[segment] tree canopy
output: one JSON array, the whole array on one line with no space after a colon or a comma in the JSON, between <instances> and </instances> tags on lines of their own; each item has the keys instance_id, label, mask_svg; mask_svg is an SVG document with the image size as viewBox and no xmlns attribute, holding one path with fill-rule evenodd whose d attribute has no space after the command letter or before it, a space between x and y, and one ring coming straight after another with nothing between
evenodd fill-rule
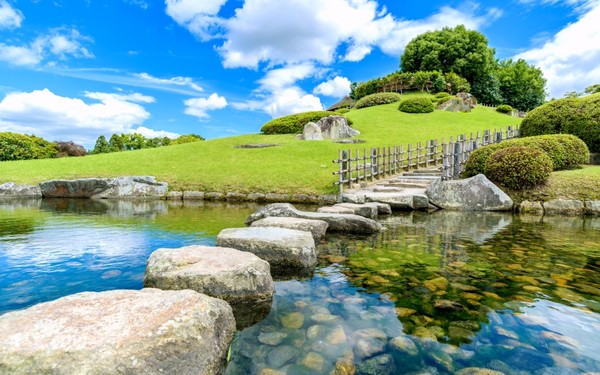
<instances>
[{"instance_id":1,"label":"tree canopy","mask_svg":"<svg viewBox=\"0 0 600 375\"><path fill-rule=\"evenodd\" d=\"M528 64L522 59L515 61L508 59L500 62L496 74L498 78L500 92L504 103L523 111L529 111L545 103L546 92L545 89L546 81L543 77L542 71L538 68Z\"/></svg>"},{"instance_id":2,"label":"tree canopy","mask_svg":"<svg viewBox=\"0 0 600 375\"><path fill-rule=\"evenodd\" d=\"M104 135L99 136L97 140L94 148L91 153L95 154L115 152L130 150L136 150L148 148L153 148L177 144L188 143L192 142L203 141L204 137L194 134L181 135L177 138L173 139L166 137L160 137L148 138L138 133L123 133L121 134L112 134L108 142Z\"/></svg>"}]
</instances>

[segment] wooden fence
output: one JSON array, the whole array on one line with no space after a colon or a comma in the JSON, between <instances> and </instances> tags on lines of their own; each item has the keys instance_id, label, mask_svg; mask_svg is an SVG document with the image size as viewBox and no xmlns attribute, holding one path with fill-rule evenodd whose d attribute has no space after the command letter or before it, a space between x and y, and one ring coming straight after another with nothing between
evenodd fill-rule
<instances>
[{"instance_id":1,"label":"wooden fence","mask_svg":"<svg viewBox=\"0 0 600 375\"><path fill-rule=\"evenodd\" d=\"M339 165L338 171L333 172L339 179L334 183L339 186L341 195L344 185L351 188L354 183L368 182L421 168L437 167L442 173L442 180L457 179L464 170L464 165L470 153L479 147L500 142L504 140L519 137L519 127L507 126L506 130L488 130L474 134L457 136L455 141L452 136L447 143L443 137L441 141L431 140L424 143L420 142L415 145L386 147L376 147L368 149L339 150L338 160L332 160Z\"/></svg>"}]
</instances>

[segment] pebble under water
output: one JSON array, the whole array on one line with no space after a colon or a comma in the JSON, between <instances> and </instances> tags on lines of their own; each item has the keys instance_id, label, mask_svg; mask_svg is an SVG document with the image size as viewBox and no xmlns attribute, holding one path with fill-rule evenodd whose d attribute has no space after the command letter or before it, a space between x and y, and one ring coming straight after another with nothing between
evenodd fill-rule
<instances>
[{"instance_id":1,"label":"pebble under water","mask_svg":"<svg viewBox=\"0 0 600 375\"><path fill-rule=\"evenodd\" d=\"M416 212L385 217L380 221L388 230L373 236L329 235L318 244L319 263L312 277L277 281L272 308L266 319L236 333L225 374L579 374L600 372L600 218L535 217L493 213L456 213L439 211L431 214ZM82 291L141 288L145 263L151 252L161 247L173 248L195 244L213 245L220 229L243 226L244 219L258 207L254 205L152 202L36 201L0 202L0 314Z\"/></svg>"}]
</instances>

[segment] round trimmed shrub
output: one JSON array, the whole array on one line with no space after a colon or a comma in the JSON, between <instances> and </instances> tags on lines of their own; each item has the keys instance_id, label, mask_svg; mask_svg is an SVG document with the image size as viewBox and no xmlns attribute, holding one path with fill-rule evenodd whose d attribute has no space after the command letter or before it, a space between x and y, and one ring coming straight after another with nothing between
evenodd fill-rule
<instances>
[{"instance_id":1,"label":"round trimmed shrub","mask_svg":"<svg viewBox=\"0 0 600 375\"><path fill-rule=\"evenodd\" d=\"M400 102L398 109L402 112L409 113L428 113L433 112L435 107L431 100L427 97L411 97Z\"/></svg>"},{"instance_id":2,"label":"round trimmed shrub","mask_svg":"<svg viewBox=\"0 0 600 375\"><path fill-rule=\"evenodd\" d=\"M583 164L589 163L590 157L590 153L588 148L586 144L579 138L573 135L569 134L557 134L553 135L549 135L544 137L553 137L562 144L565 150L565 168L571 168L578 165Z\"/></svg>"},{"instance_id":3,"label":"round trimmed shrub","mask_svg":"<svg viewBox=\"0 0 600 375\"><path fill-rule=\"evenodd\" d=\"M368 95L358 100L355 104L354 108L357 109L386 104L393 103L397 102L401 100L401 95L397 93L393 92L382 92L384 93L379 93Z\"/></svg>"},{"instance_id":4,"label":"round trimmed shrub","mask_svg":"<svg viewBox=\"0 0 600 375\"><path fill-rule=\"evenodd\" d=\"M559 133L575 135L585 142L590 152L600 152L600 93L598 93L579 98L567 98L554 100L530 111L521 123L521 132L522 136L530 136L548 134L555 134Z\"/></svg>"},{"instance_id":5,"label":"round trimmed shrub","mask_svg":"<svg viewBox=\"0 0 600 375\"><path fill-rule=\"evenodd\" d=\"M500 105L496 108L496 110L497 112L505 114L509 114L513 112L514 109L510 105L504 104Z\"/></svg>"},{"instance_id":6,"label":"round trimmed shrub","mask_svg":"<svg viewBox=\"0 0 600 375\"><path fill-rule=\"evenodd\" d=\"M316 122L322 118L334 115L337 115L333 112L327 111L310 111L281 117L270 121L264 124L261 128L261 132L265 134L291 134L302 133L304 126L309 122ZM348 124L351 125L352 121L347 118Z\"/></svg>"},{"instance_id":7,"label":"round trimmed shrub","mask_svg":"<svg viewBox=\"0 0 600 375\"><path fill-rule=\"evenodd\" d=\"M537 149L530 147L510 147L496 151L490 156L485 168L485 175L490 179L505 187L516 190L520 190L534 187L546 181L552 171L552 161L545 153Z\"/></svg>"},{"instance_id":8,"label":"round trimmed shrub","mask_svg":"<svg viewBox=\"0 0 600 375\"><path fill-rule=\"evenodd\" d=\"M439 99L451 96L448 92L441 91L443 92L439 92L434 95L435 98L438 99Z\"/></svg>"},{"instance_id":9,"label":"round trimmed shrub","mask_svg":"<svg viewBox=\"0 0 600 375\"><path fill-rule=\"evenodd\" d=\"M484 174L486 165L489 158L492 154L501 148L501 144L492 144L477 149L470 153L468 158L465 164L465 168L463 172L463 177L470 177L474 176L478 174Z\"/></svg>"}]
</instances>

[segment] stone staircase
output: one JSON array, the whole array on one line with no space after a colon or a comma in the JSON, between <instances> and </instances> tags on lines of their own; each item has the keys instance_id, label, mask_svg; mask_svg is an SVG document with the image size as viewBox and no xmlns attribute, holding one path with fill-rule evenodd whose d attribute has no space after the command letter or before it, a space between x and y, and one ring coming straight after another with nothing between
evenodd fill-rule
<instances>
[{"instance_id":1,"label":"stone staircase","mask_svg":"<svg viewBox=\"0 0 600 375\"><path fill-rule=\"evenodd\" d=\"M371 188L373 192L397 192L402 191L408 188L413 189L418 189L420 188L425 189L435 181L441 179L442 173L437 169L429 168L427 169L421 169L409 172L405 172L401 175L387 180L384 180L378 183Z\"/></svg>"}]
</instances>

